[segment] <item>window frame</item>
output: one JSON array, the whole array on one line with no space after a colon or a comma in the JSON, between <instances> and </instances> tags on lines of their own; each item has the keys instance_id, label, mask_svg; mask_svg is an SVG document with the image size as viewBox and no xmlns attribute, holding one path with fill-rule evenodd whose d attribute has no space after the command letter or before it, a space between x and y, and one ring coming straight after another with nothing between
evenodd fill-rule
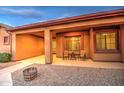
<instances>
[{"instance_id":1,"label":"window frame","mask_svg":"<svg viewBox=\"0 0 124 93\"><path fill-rule=\"evenodd\" d=\"M4 35L3 40L4 45L10 45L10 36L5 36ZM5 38L7 38L7 42L5 42Z\"/></svg>"},{"instance_id":2,"label":"window frame","mask_svg":"<svg viewBox=\"0 0 124 93\"><path fill-rule=\"evenodd\" d=\"M120 49L119 44L119 30L115 29L108 29L104 30L95 30L94 33L94 47L95 53L118 53ZM115 45L116 49L100 49L102 50L97 49L96 45L97 47L96 38L97 33L113 33L113 31L116 35L115 36Z\"/></svg>"}]
</instances>

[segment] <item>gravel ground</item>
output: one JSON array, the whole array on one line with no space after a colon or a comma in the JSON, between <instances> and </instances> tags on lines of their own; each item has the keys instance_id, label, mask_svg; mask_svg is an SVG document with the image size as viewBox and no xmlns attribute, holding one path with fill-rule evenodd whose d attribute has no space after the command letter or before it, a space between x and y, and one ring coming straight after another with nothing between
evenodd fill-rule
<instances>
[{"instance_id":1,"label":"gravel ground","mask_svg":"<svg viewBox=\"0 0 124 93\"><path fill-rule=\"evenodd\" d=\"M15 86L120 86L124 85L124 69L112 69L94 68L77 67L63 66L45 65L41 65L35 64L27 67L37 67L38 71L38 77L35 79L31 81L24 81L22 72L25 68L22 69L12 73L12 78L14 87Z\"/></svg>"}]
</instances>

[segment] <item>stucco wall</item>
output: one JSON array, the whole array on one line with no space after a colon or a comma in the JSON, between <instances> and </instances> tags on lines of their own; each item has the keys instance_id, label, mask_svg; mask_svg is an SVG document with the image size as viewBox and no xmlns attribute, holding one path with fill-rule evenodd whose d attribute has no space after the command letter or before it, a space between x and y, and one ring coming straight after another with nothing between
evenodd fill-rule
<instances>
[{"instance_id":1,"label":"stucco wall","mask_svg":"<svg viewBox=\"0 0 124 93\"><path fill-rule=\"evenodd\" d=\"M57 44L56 49L56 56L58 57L62 57L63 56L64 44L63 34L57 34L56 37Z\"/></svg>"},{"instance_id":2,"label":"stucco wall","mask_svg":"<svg viewBox=\"0 0 124 93\"><path fill-rule=\"evenodd\" d=\"M4 45L4 36L9 36L9 34L7 33L5 28L1 27L0 28L0 52L9 52L10 53L11 52L10 47L11 49L11 41L9 45Z\"/></svg>"},{"instance_id":3,"label":"stucco wall","mask_svg":"<svg viewBox=\"0 0 124 93\"><path fill-rule=\"evenodd\" d=\"M86 57L89 58L90 58L90 49L89 36L89 32L84 32L84 49L86 52Z\"/></svg>"},{"instance_id":4,"label":"stucco wall","mask_svg":"<svg viewBox=\"0 0 124 93\"><path fill-rule=\"evenodd\" d=\"M94 53L93 58L93 60L98 61L107 61L120 62L121 60L121 53L114 53L116 54L112 53L106 53L108 54L104 53Z\"/></svg>"},{"instance_id":5,"label":"stucco wall","mask_svg":"<svg viewBox=\"0 0 124 93\"><path fill-rule=\"evenodd\" d=\"M44 54L44 40L45 39L34 36L26 34L19 34L21 35L17 35L16 38L16 60L19 60L32 57L37 56Z\"/></svg>"},{"instance_id":6,"label":"stucco wall","mask_svg":"<svg viewBox=\"0 0 124 93\"><path fill-rule=\"evenodd\" d=\"M122 25L121 28L120 32L121 36L120 40L121 38L121 46L122 56L122 60L124 63L124 25Z\"/></svg>"}]
</instances>

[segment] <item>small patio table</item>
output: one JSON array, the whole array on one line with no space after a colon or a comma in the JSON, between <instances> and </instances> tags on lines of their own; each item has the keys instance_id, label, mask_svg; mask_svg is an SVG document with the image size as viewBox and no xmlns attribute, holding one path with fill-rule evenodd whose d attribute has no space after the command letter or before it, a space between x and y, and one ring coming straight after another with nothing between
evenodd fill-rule
<instances>
[{"instance_id":1,"label":"small patio table","mask_svg":"<svg viewBox=\"0 0 124 93\"><path fill-rule=\"evenodd\" d=\"M72 53L69 53L69 59L72 60L76 60L76 55L73 51Z\"/></svg>"}]
</instances>

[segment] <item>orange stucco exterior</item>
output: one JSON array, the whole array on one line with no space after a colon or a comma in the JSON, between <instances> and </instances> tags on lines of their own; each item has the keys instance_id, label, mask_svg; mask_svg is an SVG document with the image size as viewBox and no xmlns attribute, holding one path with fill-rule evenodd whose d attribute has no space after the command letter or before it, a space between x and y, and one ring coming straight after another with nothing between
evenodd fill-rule
<instances>
[{"instance_id":1,"label":"orange stucco exterior","mask_svg":"<svg viewBox=\"0 0 124 93\"><path fill-rule=\"evenodd\" d=\"M87 58L90 58L96 61L116 61L118 62L123 61L124 63L124 15L123 17L124 10L120 10L122 11L115 12L111 12L107 14L102 13L100 13L104 15L96 14L92 14L91 17L81 16L82 17L68 18L57 20L40 23L27 25L27 26L18 27L10 30L12 35L12 49L13 59L22 59L31 57L43 54L45 50L45 55L46 63L51 63L52 61L52 39L53 31L55 35L54 39L56 39L56 51L54 48L54 53L56 52L57 58L58 57L62 57L65 45L64 36L71 36L80 35L81 37L81 49L87 50L86 51ZM114 26L120 27L116 29L119 31L118 42L119 50L118 48L116 52L99 52L101 53L96 52L95 47L96 47L95 43L95 39L94 33L95 35L95 29L98 28L103 27L102 29L106 28L104 27L108 27L110 28L105 30L110 31L110 29L113 29L112 26L116 27ZM39 38L28 34L38 32L40 31L45 33L44 34L43 38ZM27 53L24 52L26 51Z\"/></svg>"},{"instance_id":2,"label":"orange stucco exterior","mask_svg":"<svg viewBox=\"0 0 124 93\"><path fill-rule=\"evenodd\" d=\"M32 57L37 56L44 54L44 42L43 38L40 38L32 35L26 34L19 34L21 35L17 35L16 38L16 60L19 60Z\"/></svg>"},{"instance_id":3,"label":"orange stucco exterior","mask_svg":"<svg viewBox=\"0 0 124 93\"><path fill-rule=\"evenodd\" d=\"M73 36L80 35L82 37L81 40L81 49L87 50L86 51L87 58L90 58L94 60L95 61L114 61L118 62L123 61L124 57L123 58L124 53L123 48L123 39L122 39L120 43L121 47L120 51L116 53L96 53L95 51L94 34L94 30L92 28L87 31L84 30L80 31L72 31L61 33L57 33L56 36L56 53L57 57L63 57L63 53L65 45L64 42L65 42L64 40L64 36ZM17 34L16 37L16 60L18 60L31 57L36 56L43 54L45 53L43 52L40 51L44 51L45 47L44 42L45 40L42 38L35 37L31 35L25 34ZM119 29L121 32L121 38L122 38L123 38L124 37L123 31L124 31L122 26L121 29ZM25 54L25 49L26 49L30 46L32 47L30 49L29 47L28 53L30 54ZM34 45L36 45L39 47L34 47ZM52 46L50 47L51 51L52 51ZM41 44L42 46L38 45ZM49 41L52 42L52 41L53 40ZM108 30L109 32L109 29Z\"/></svg>"}]
</instances>

